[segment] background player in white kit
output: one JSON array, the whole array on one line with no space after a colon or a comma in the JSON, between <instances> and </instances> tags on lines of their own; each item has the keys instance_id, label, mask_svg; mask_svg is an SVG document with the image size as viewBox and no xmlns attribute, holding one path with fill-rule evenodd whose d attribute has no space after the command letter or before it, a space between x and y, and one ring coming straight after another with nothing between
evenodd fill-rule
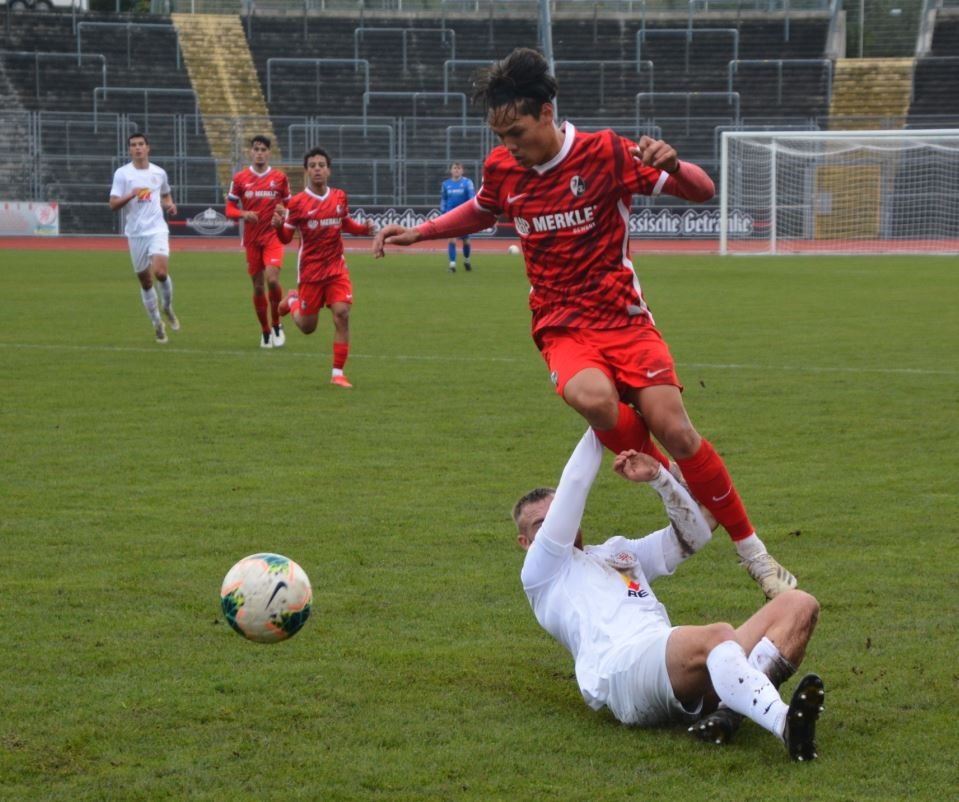
<instances>
[{"instance_id":1,"label":"background player in white kit","mask_svg":"<svg viewBox=\"0 0 959 802\"><path fill-rule=\"evenodd\" d=\"M149 161L150 146L146 136L140 132L129 135L128 146L131 162L117 169L114 174L109 203L113 211L124 210L125 219L124 232L127 237L132 263L141 287L142 302L154 327L157 343L167 343L167 336L160 312L160 304L173 332L181 328L173 309L173 283L169 273L169 229L163 212L173 215L177 213L166 171ZM159 299L153 282L155 277L159 291Z\"/></svg>"},{"instance_id":2,"label":"background player in white kit","mask_svg":"<svg viewBox=\"0 0 959 802\"><path fill-rule=\"evenodd\" d=\"M580 526L588 494L602 461L603 447L592 429L578 443L555 491L542 487L523 496L512 509L520 546L527 551L520 578L539 624L573 654L577 682L585 700L594 710L606 706L622 723L649 726L673 722L693 724L689 730L705 740L727 740L713 734L712 712L717 708L746 716L784 741L792 759L803 761L816 758L815 727L824 699L823 681L813 673L801 679L788 706L780 697L778 687L797 670L820 613L817 599L801 590L785 590L736 629L727 623L674 627L648 582L671 572L710 540L710 528L693 498L655 458L631 450L618 454L613 469L627 480L649 484L662 498L670 525L639 540L616 536L599 545L583 547Z\"/></svg>"}]
</instances>

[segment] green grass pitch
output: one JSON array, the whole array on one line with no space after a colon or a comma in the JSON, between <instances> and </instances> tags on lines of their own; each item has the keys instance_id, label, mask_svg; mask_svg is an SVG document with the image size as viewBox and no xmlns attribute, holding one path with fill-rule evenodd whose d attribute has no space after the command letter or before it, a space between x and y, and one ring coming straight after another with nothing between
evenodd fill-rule
<instances>
[{"instance_id":1,"label":"green grass pitch","mask_svg":"<svg viewBox=\"0 0 959 802\"><path fill-rule=\"evenodd\" d=\"M585 425L557 398L529 336L525 278L518 257L476 255L474 273L447 275L445 254L349 255L355 292L349 392L329 386L332 323L327 312L310 338L288 326L285 349L261 351L241 253L174 253L171 266L182 330L156 346L125 252L3 252L0 270L0 470L0 631L0 800L138 800L585 800L944 800L959 787L955 758L959 603L956 434L959 429L959 269L951 258L744 258L637 256L637 267L652 309L677 362L691 418L721 451L768 548L822 601L822 618L804 664L827 682L827 708L819 726L820 761L794 765L773 738L748 722L728 748L709 748L676 729L635 731L585 707L577 692L568 655L536 626L518 581L521 559L508 516L513 499L533 485L554 482ZM315 586L314 615L295 639L269 647L246 642L223 623L218 586L234 560L262 549L286 554L304 565ZM720 531L709 548L656 587L676 623L740 622L762 602ZM607 459L583 522L587 535L642 534L662 525L654 495L614 478ZM290 255L282 277L294 280Z\"/></svg>"}]
</instances>

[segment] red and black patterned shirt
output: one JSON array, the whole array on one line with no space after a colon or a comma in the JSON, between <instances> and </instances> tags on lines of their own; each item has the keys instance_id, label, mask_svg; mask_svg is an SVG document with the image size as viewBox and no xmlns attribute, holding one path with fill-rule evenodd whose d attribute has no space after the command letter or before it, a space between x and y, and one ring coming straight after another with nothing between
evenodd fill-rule
<instances>
[{"instance_id":1,"label":"red and black patterned shirt","mask_svg":"<svg viewBox=\"0 0 959 802\"><path fill-rule=\"evenodd\" d=\"M495 148L484 163L483 181L475 201L482 210L511 218L521 238L531 289L529 301L534 339L544 328L555 327L609 329L647 320L649 313L629 253L629 213L633 194L657 195L669 175L658 169L643 165L628 152L633 143L610 130L593 133L579 132L567 121L563 146L555 159L531 169L519 165L504 146Z\"/></svg>"}]
</instances>

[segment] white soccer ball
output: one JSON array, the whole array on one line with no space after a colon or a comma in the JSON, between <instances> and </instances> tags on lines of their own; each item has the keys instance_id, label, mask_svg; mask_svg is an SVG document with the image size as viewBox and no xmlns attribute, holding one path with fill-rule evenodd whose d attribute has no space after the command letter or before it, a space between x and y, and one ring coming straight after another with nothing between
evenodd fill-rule
<instances>
[{"instance_id":1,"label":"white soccer ball","mask_svg":"<svg viewBox=\"0 0 959 802\"><path fill-rule=\"evenodd\" d=\"M312 589L307 573L294 561L281 555L270 553L258 553L246 557L236 563L225 576L220 591L221 606L227 621L234 630L250 640L261 643L271 643L291 637L302 628L310 615L312 603Z\"/></svg>"},{"instance_id":2,"label":"white soccer ball","mask_svg":"<svg viewBox=\"0 0 959 802\"><path fill-rule=\"evenodd\" d=\"M517 255L521 253L519 246L515 245L516 244L512 244L507 248L507 252L511 255Z\"/></svg>"}]
</instances>

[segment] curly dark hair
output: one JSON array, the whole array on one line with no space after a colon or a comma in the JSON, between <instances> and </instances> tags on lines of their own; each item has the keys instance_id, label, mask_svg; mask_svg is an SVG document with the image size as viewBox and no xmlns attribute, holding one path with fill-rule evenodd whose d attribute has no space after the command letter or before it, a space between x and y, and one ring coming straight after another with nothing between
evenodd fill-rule
<instances>
[{"instance_id":1,"label":"curly dark hair","mask_svg":"<svg viewBox=\"0 0 959 802\"><path fill-rule=\"evenodd\" d=\"M320 147L314 147L307 152L304 156L303 163L304 168L307 168L310 157L323 156L326 160L328 167L332 167L332 160L326 150Z\"/></svg>"},{"instance_id":2,"label":"curly dark hair","mask_svg":"<svg viewBox=\"0 0 959 802\"><path fill-rule=\"evenodd\" d=\"M487 112L506 106L515 106L516 113L522 115L529 114L538 119L543 105L554 100L558 90L558 83L555 77L551 74L548 61L540 52L529 48L517 48L504 58L478 72L474 80L472 98L473 102L483 106Z\"/></svg>"}]
</instances>

